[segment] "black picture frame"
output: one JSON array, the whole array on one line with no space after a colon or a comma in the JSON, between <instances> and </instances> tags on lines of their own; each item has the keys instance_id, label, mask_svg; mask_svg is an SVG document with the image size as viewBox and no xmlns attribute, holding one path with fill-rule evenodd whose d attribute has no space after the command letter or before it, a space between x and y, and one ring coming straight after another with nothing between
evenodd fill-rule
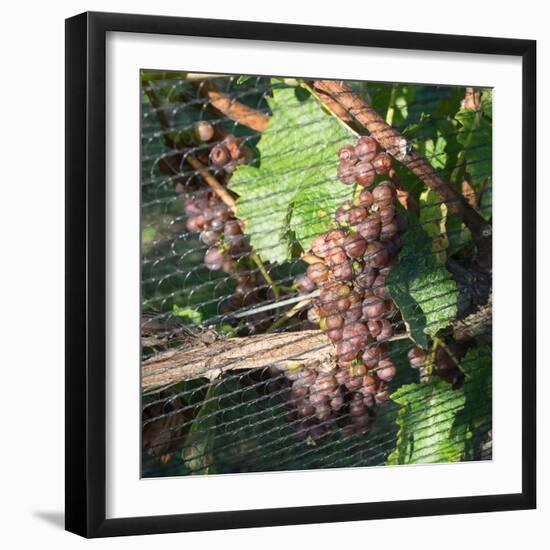
<instances>
[{"instance_id":1,"label":"black picture frame","mask_svg":"<svg viewBox=\"0 0 550 550\"><path fill-rule=\"evenodd\" d=\"M535 189L536 173L536 41L527 40L387 31L106 13L84 13L66 20L66 450L66 530L87 537L98 537L362 520L527 509L536 507L536 394L535 389L536 341L536 217ZM522 271L523 275L522 426L522 489L520 493L481 496L254 510L106 519L106 412L106 302L106 234L105 141L106 133L105 90L106 80L105 41L107 31L197 36L321 44L506 55L520 57L523 64L523 122L522 177L523 220Z\"/></svg>"}]
</instances>

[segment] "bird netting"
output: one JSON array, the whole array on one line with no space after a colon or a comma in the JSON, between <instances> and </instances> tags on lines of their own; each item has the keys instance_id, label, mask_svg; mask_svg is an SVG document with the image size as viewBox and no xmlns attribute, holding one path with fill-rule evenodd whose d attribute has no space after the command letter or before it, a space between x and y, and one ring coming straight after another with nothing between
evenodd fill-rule
<instances>
[{"instance_id":1,"label":"bird netting","mask_svg":"<svg viewBox=\"0 0 550 550\"><path fill-rule=\"evenodd\" d=\"M445 462L491 459L491 214L492 90L469 87L200 74L142 70L141 122L142 379L142 473L143 477Z\"/></svg>"}]
</instances>

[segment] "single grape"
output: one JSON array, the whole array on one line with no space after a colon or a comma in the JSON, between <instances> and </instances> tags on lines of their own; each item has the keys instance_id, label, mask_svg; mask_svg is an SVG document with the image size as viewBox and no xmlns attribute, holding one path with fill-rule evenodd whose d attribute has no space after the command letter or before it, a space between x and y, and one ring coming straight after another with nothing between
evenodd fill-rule
<instances>
[{"instance_id":1,"label":"single grape","mask_svg":"<svg viewBox=\"0 0 550 550\"><path fill-rule=\"evenodd\" d=\"M186 229L191 232L197 232L201 231L205 224L204 219L199 215L195 215L197 216L188 217L185 223Z\"/></svg>"},{"instance_id":2,"label":"single grape","mask_svg":"<svg viewBox=\"0 0 550 550\"><path fill-rule=\"evenodd\" d=\"M297 409L298 416L304 418L310 417L314 415L315 413L315 409L313 405L312 405L307 401L303 401L298 404Z\"/></svg>"},{"instance_id":3,"label":"single grape","mask_svg":"<svg viewBox=\"0 0 550 550\"><path fill-rule=\"evenodd\" d=\"M211 229L221 234L223 232L225 224L225 221L217 217L216 217L210 221L210 229Z\"/></svg>"},{"instance_id":4,"label":"single grape","mask_svg":"<svg viewBox=\"0 0 550 550\"><path fill-rule=\"evenodd\" d=\"M358 415L352 417L353 423L356 430L360 433L365 433L371 430L373 420L367 412L366 414ZM369 410L365 408L365 410Z\"/></svg>"},{"instance_id":5,"label":"single grape","mask_svg":"<svg viewBox=\"0 0 550 550\"><path fill-rule=\"evenodd\" d=\"M347 260L347 257L344 250L339 247L333 247L326 258L326 262L329 267L334 267L343 263Z\"/></svg>"},{"instance_id":6,"label":"single grape","mask_svg":"<svg viewBox=\"0 0 550 550\"><path fill-rule=\"evenodd\" d=\"M332 272L333 277L338 281L351 281L354 277L354 273L351 262L347 261L347 260L333 267Z\"/></svg>"},{"instance_id":7,"label":"single grape","mask_svg":"<svg viewBox=\"0 0 550 550\"><path fill-rule=\"evenodd\" d=\"M223 262L228 259L226 254L221 252L219 248L211 247L206 252L204 258L204 263L206 267L210 270L217 270L221 269Z\"/></svg>"},{"instance_id":8,"label":"single grape","mask_svg":"<svg viewBox=\"0 0 550 550\"><path fill-rule=\"evenodd\" d=\"M326 318L326 323L327 329L331 330L334 329L341 329L344 325L344 321L342 317L340 315L336 314L332 314Z\"/></svg>"},{"instance_id":9,"label":"single grape","mask_svg":"<svg viewBox=\"0 0 550 550\"><path fill-rule=\"evenodd\" d=\"M378 174L387 174L390 170L392 165L392 161L390 156L386 153L380 153L371 161L373 166Z\"/></svg>"},{"instance_id":10,"label":"single grape","mask_svg":"<svg viewBox=\"0 0 550 550\"><path fill-rule=\"evenodd\" d=\"M372 286L372 290L376 296L384 300L388 300L392 298L385 286L385 282L386 274L379 273L376 278Z\"/></svg>"},{"instance_id":11,"label":"single grape","mask_svg":"<svg viewBox=\"0 0 550 550\"><path fill-rule=\"evenodd\" d=\"M350 210L352 209L352 205L351 201L347 201L341 205L336 209L335 216L335 220L340 224L349 224L350 220Z\"/></svg>"},{"instance_id":12,"label":"single grape","mask_svg":"<svg viewBox=\"0 0 550 550\"><path fill-rule=\"evenodd\" d=\"M362 385L362 391L363 395L375 394L377 390L379 383L378 379L374 376L370 375L363 376Z\"/></svg>"},{"instance_id":13,"label":"single grape","mask_svg":"<svg viewBox=\"0 0 550 550\"><path fill-rule=\"evenodd\" d=\"M382 225L385 225L394 221L395 213L395 206L391 205L387 205L389 206L384 206L379 209L379 214Z\"/></svg>"},{"instance_id":14,"label":"single grape","mask_svg":"<svg viewBox=\"0 0 550 550\"><path fill-rule=\"evenodd\" d=\"M388 262L390 258L389 253L385 246L381 243L377 241L368 242L364 256L364 260L367 266L375 268L383 268Z\"/></svg>"},{"instance_id":15,"label":"single grape","mask_svg":"<svg viewBox=\"0 0 550 550\"><path fill-rule=\"evenodd\" d=\"M310 386L314 383L316 379L316 375L315 371L309 368L304 368L299 371L299 376L298 380L305 386Z\"/></svg>"},{"instance_id":16,"label":"single grape","mask_svg":"<svg viewBox=\"0 0 550 550\"><path fill-rule=\"evenodd\" d=\"M378 406L381 406L385 404L390 399L389 390L386 388L382 389L380 389L375 395L375 401Z\"/></svg>"},{"instance_id":17,"label":"single grape","mask_svg":"<svg viewBox=\"0 0 550 550\"><path fill-rule=\"evenodd\" d=\"M382 329L382 322L378 320L370 319L367 322L367 327L370 333L373 338L377 338L380 333Z\"/></svg>"},{"instance_id":18,"label":"single grape","mask_svg":"<svg viewBox=\"0 0 550 550\"><path fill-rule=\"evenodd\" d=\"M386 319L382 319L380 322L380 331L376 338L379 341L384 341L390 338L393 334L393 328L391 323Z\"/></svg>"},{"instance_id":19,"label":"single grape","mask_svg":"<svg viewBox=\"0 0 550 550\"><path fill-rule=\"evenodd\" d=\"M373 394L368 394L363 397L363 402L366 407L370 409L374 408L376 403L375 404L375 400Z\"/></svg>"},{"instance_id":20,"label":"single grape","mask_svg":"<svg viewBox=\"0 0 550 550\"><path fill-rule=\"evenodd\" d=\"M224 231L224 236L226 237L237 236L242 234L242 229L240 224L238 220L230 220L225 224Z\"/></svg>"},{"instance_id":21,"label":"single grape","mask_svg":"<svg viewBox=\"0 0 550 550\"><path fill-rule=\"evenodd\" d=\"M374 198L372 194L369 190L365 189L362 189L357 199L357 204L366 208L369 208L374 202Z\"/></svg>"},{"instance_id":22,"label":"single grape","mask_svg":"<svg viewBox=\"0 0 550 550\"><path fill-rule=\"evenodd\" d=\"M331 248L335 248L342 247L344 243L346 235L341 229L330 230L327 234L326 232L325 238L327 242L331 247ZM329 253L330 255L330 248Z\"/></svg>"},{"instance_id":23,"label":"single grape","mask_svg":"<svg viewBox=\"0 0 550 550\"><path fill-rule=\"evenodd\" d=\"M309 280L314 284L318 285L328 280L330 272L328 267L323 263L318 263L310 264L306 271L306 275Z\"/></svg>"},{"instance_id":24,"label":"single grape","mask_svg":"<svg viewBox=\"0 0 550 550\"><path fill-rule=\"evenodd\" d=\"M369 289L373 286L377 276L377 273L375 269L367 267L365 267L362 273L357 276L355 282L357 286L363 289Z\"/></svg>"},{"instance_id":25,"label":"single grape","mask_svg":"<svg viewBox=\"0 0 550 550\"><path fill-rule=\"evenodd\" d=\"M308 321L314 324L318 324L320 320L321 315L320 317L319 307L318 306L314 306L309 309L307 313L307 317Z\"/></svg>"},{"instance_id":26,"label":"single grape","mask_svg":"<svg viewBox=\"0 0 550 550\"><path fill-rule=\"evenodd\" d=\"M353 172L355 176L355 182L359 185L366 187L371 185L374 181L376 173L371 163L367 161L361 161L356 164L353 168Z\"/></svg>"},{"instance_id":27,"label":"single grape","mask_svg":"<svg viewBox=\"0 0 550 550\"><path fill-rule=\"evenodd\" d=\"M394 221L390 222L392 223L383 224L381 230L380 237L381 241L390 241L394 239L398 234L399 230L398 229L398 224Z\"/></svg>"},{"instance_id":28,"label":"single grape","mask_svg":"<svg viewBox=\"0 0 550 550\"><path fill-rule=\"evenodd\" d=\"M364 404L361 396L357 395L357 398L354 397L349 406L349 413L352 417L357 416L362 416L367 413L367 409Z\"/></svg>"},{"instance_id":29,"label":"single grape","mask_svg":"<svg viewBox=\"0 0 550 550\"><path fill-rule=\"evenodd\" d=\"M395 187L393 183L389 181L383 181L376 186L373 190L373 195L375 202L378 206L390 206L394 204L396 196L396 191Z\"/></svg>"},{"instance_id":30,"label":"single grape","mask_svg":"<svg viewBox=\"0 0 550 550\"><path fill-rule=\"evenodd\" d=\"M375 241L379 237L381 229L381 222L379 218L375 216L371 216L356 226L357 232L367 241Z\"/></svg>"},{"instance_id":31,"label":"single grape","mask_svg":"<svg viewBox=\"0 0 550 550\"><path fill-rule=\"evenodd\" d=\"M329 399L328 395L325 394L318 391L312 391L314 392L310 392L309 399L310 404L315 407L329 403Z\"/></svg>"},{"instance_id":32,"label":"single grape","mask_svg":"<svg viewBox=\"0 0 550 550\"><path fill-rule=\"evenodd\" d=\"M226 146L220 143L216 145L212 148L210 152L209 159L211 164L217 167L222 167L228 163L231 159L231 156Z\"/></svg>"},{"instance_id":33,"label":"single grape","mask_svg":"<svg viewBox=\"0 0 550 550\"><path fill-rule=\"evenodd\" d=\"M204 209L208 207L208 201L206 197L202 196L195 196L187 199L184 203L184 211L187 216L192 216L201 215Z\"/></svg>"},{"instance_id":34,"label":"single grape","mask_svg":"<svg viewBox=\"0 0 550 550\"><path fill-rule=\"evenodd\" d=\"M362 356L362 360L366 367L371 368L375 368L382 356L382 351L380 346L368 346L363 352Z\"/></svg>"},{"instance_id":35,"label":"single grape","mask_svg":"<svg viewBox=\"0 0 550 550\"><path fill-rule=\"evenodd\" d=\"M341 385L346 385L350 378L349 368L338 368L335 373L335 378L338 384Z\"/></svg>"},{"instance_id":36,"label":"single grape","mask_svg":"<svg viewBox=\"0 0 550 550\"><path fill-rule=\"evenodd\" d=\"M312 250L314 254L320 258L325 258L330 248L330 243L327 243L326 236L323 234L315 237L312 242L311 246L311 250Z\"/></svg>"},{"instance_id":37,"label":"single grape","mask_svg":"<svg viewBox=\"0 0 550 550\"><path fill-rule=\"evenodd\" d=\"M362 161L371 161L376 155L378 151L378 144L372 137L368 136L360 136L355 147L354 151L356 156Z\"/></svg>"},{"instance_id":38,"label":"single grape","mask_svg":"<svg viewBox=\"0 0 550 550\"><path fill-rule=\"evenodd\" d=\"M360 320L362 316L362 299L360 295L355 291L348 298L350 304L347 310L342 314L347 322L355 322Z\"/></svg>"},{"instance_id":39,"label":"single grape","mask_svg":"<svg viewBox=\"0 0 550 550\"><path fill-rule=\"evenodd\" d=\"M300 274L295 279L295 283L301 293L309 293L315 290L316 285L308 276L307 274Z\"/></svg>"},{"instance_id":40,"label":"single grape","mask_svg":"<svg viewBox=\"0 0 550 550\"><path fill-rule=\"evenodd\" d=\"M242 154L241 151L240 142L233 134L229 134L224 137L222 144L227 150L229 154L231 160L236 161L240 159Z\"/></svg>"},{"instance_id":41,"label":"single grape","mask_svg":"<svg viewBox=\"0 0 550 550\"><path fill-rule=\"evenodd\" d=\"M331 407L329 403L325 403L327 404L322 404L315 407L315 414L318 420L322 422L326 421L331 417L332 411Z\"/></svg>"},{"instance_id":42,"label":"single grape","mask_svg":"<svg viewBox=\"0 0 550 550\"><path fill-rule=\"evenodd\" d=\"M330 405L333 410L337 411L341 409L343 407L344 403L344 399L340 391L339 393L333 396L330 401Z\"/></svg>"},{"instance_id":43,"label":"single grape","mask_svg":"<svg viewBox=\"0 0 550 550\"><path fill-rule=\"evenodd\" d=\"M350 226L355 226L363 221L367 218L367 211L361 206L355 206L348 211L348 222Z\"/></svg>"},{"instance_id":44,"label":"single grape","mask_svg":"<svg viewBox=\"0 0 550 550\"><path fill-rule=\"evenodd\" d=\"M218 241L220 237L220 233L212 230L203 230L200 234L199 239L206 245L211 246L209 245L213 245Z\"/></svg>"},{"instance_id":45,"label":"single grape","mask_svg":"<svg viewBox=\"0 0 550 550\"><path fill-rule=\"evenodd\" d=\"M300 379L296 379L298 380L293 381L290 395L290 400L298 402L306 397L308 393L308 388L304 385Z\"/></svg>"},{"instance_id":46,"label":"single grape","mask_svg":"<svg viewBox=\"0 0 550 550\"><path fill-rule=\"evenodd\" d=\"M337 343L336 354L339 361L345 362L349 362L354 360L357 356L359 349L355 347L349 342L343 339Z\"/></svg>"},{"instance_id":47,"label":"single grape","mask_svg":"<svg viewBox=\"0 0 550 550\"><path fill-rule=\"evenodd\" d=\"M368 320L377 320L382 319L386 311L385 304L383 300L375 296L369 296L363 300L362 310L364 318Z\"/></svg>"},{"instance_id":48,"label":"single grape","mask_svg":"<svg viewBox=\"0 0 550 550\"><path fill-rule=\"evenodd\" d=\"M409 350L408 355L409 362L412 368L419 368L424 366L426 360L427 354L422 348L418 347L414 347Z\"/></svg>"},{"instance_id":49,"label":"single grape","mask_svg":"<svg viewBox=\"0 0 550 550\"><path fill-rule=\"evenodd\" d=\"M389 358L383 358L378 364L377 368L376 373L379 379L383 381L388 382L394 378L396 374L396 368Z\"/></svg>"},{"instance_id":50,"label":"single grape","mask_svg":"<svg viewBox=\"0 0 550 550\"><path fill-rule=\"evenodd\" d=\"M237 262L231 258L227 258L229 259L224 260L221 268L225 273L230 274L234 272L236 270L237 266Z\"/></svg>"},{"instance_id":51,"label":"single grape","mask_svg":"<svg viewBox=\"0 0 550 550\"><path fill-rule=\"evenodd\" d=\"M350 163L340 163L337 170L337 174L339 179L343 184L348 185L352 185L355 181L355 177L356 179L354 168L354 164Z\"/></svg>"},{"instance_id":52,"label":"single grape","mask_svg":"<svg viewBox=\"0 0 550 550\"><path fill-rule=\"evenodd\" d=\"M333 374L326 373L324 374L320 374L317 379L315 383L315 387L317 391L323 394L330 396L337 386L337 381Z\"/></svg>"},{"instance_id":53,"label":"single grape","mask_svg":"<svg viewBox=\"0 0 550 550\"><path fill-rule=\"evenodd\" d=\"M194 127L194 131L195 139L200 142L206 142L211 140L214 135L214 129L211 123L207 121L201 121L196 123Z\"/></svg>"},{"instance_id":54,"label":"single grape","mask_svg":"<svg viewBox=\"0 0 550 550\"><path fill-rule=\"evenodd\" d=\"M355 154L355 147L351 145L345 145L339 150L338 154L339 160L343 163L350 163L354 162L358 159Z\"/></svg>"},{"instance_id":55,"label":"single grape","mask_svg":"<svg viewBox=\"0 0 550 550\"><path fill-rule=\"evenodd\" d=\"M367 344L369 337L369 332L367 327L364 323L356 322L354 323L346 324L344 327L342 336L343 340L348 341L352 347L357 349L362 348Z\"/></svg>"}]
</instances>

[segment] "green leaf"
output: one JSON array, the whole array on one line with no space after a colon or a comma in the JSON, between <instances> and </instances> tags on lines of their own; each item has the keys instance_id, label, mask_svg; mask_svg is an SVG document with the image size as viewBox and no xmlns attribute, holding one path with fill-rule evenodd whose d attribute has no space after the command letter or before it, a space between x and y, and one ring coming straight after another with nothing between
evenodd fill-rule
<instances>
[{"instance_id":1,"label":"green leaf","mask_svg":"<svg viewBox=\"0 0 550 550\"><path fill-rule=\"evenodd\" d=\"M238 85L240 85L244 84L250 80L253 79L257 78L257 77L242 75L238 77L236 83Z\"/></svg>"},{"instance_id":2,"label":"green leaf","mask_svg":"<svg viewBox=\"0 0 550 550\"><path fill-rule=\"evenodd\" d=\"M446 462L456 462L463 458L465 451L465 440L462 434L453 429L455 417L462 410L465 401L464 392L460 390L453 390L451 385L443 381L404 385L392 394L392 400L400 405L396 421L399 427L396 449L388 456L387 463L391 465Z\"/></svg>"},{"instance_id":3,"label":"green leaf","mask_svg":"<svg viewBox=\"0 0 550 550\"><path fill-rule=\"evenodd\" d=\"M342 185L337 179L338 151L341 146L351 141L352 134L324 110L322 106L304 88L290 89L274 89L272 98L267 98L272 114L270 121L257 146L260 153L260 166L240 166L232 176L229 187L240 196L237 201L237 215L246 222L246 232L250 235L251 243L265 261L283 262L290 258L291 247L295 237L304 250L308 249L314 236L332 227L332 215L341 202L352 197L353 188Z\"/></svg>"},{"instance_id":4,"label":"green leaf","mask_svg":"<svg viewBox=\"0 0 550 550\"><path fill-rule=\"evenodd\" d=\"M422 347L427 348L428 343L426 335L433 336L442 328L446 327L456 316L458 294L455 283L446 269L439 262L432 249L432 240L418 223L409 223L409 228L405 237L403 248L400 254L398 263L391 271L386 279L386 285L394 301L400 310L403 318L408 326L414 340Z\"/></svg>"},{"instance_id":5,"label":"green leaf","mask_svg":"<svg viewBox=\"0 0 550 550\"><path fill-rule=\"evenodd\" d=\"M461 367L466 376L463 390L465 397L465 403L464 410L457 416L454 429L457 434L461 433L469 434L469 441L476 432L485 433L491 428L492 420L492 359L490 350L484 347L479 346L469 350L461 361ZM474 448L470 440L466 458L473 459Z\"/></svg>"},{"instance_id":6,"label":"green leaf","mask_svg":"<svg viewBox=\"0 0 550 550\"><path fill-rule=\"evenodd\" d=\"M483 193L488 195L489 201L481 205L481 213L486 219L490 219L492 210L490 204L492 169L492 94L490 90L483 90L480 110L462 109L455 115L455 119L460 123L456 140L463 146L463 155L466 162L466 170L470 176L472 184L478 197Z\"/></svg>"},{"instance_id":7,"label":"green leaf","mask_svg":"<svg viewBox=\"0 0 550 550\"><path fill-rule=\"evenodd\" d=\"M181 307L175 304L173 306L173 315L189 321L195 325L200 325L202 321L202 316L201 312L195 309L187 307Z\"/></svg>"},{"instance_id":8,"label":"green leaf","mask_svg":"<svg viewBox=\"0 0 550 550\"><path fill-rule=\"evenodd\" d=\"M441 170L446 167L447 157L445 150L448 141L438 131L438 135L435 140L431 138L425 142L425 155L433 167L437 170Z\"/></svg>"},{"instance_id":9,"label":"green leaf","mask_svg":"<svg viewBox=\"0 0 550 550\"><path fill-rule=\"evenodd\" d=\"M182 459L193 475L204 475L214 473L214 458L213 454L216 428L216 416L219 406L219 401L218 394L219 384L212 383L209 387L202 405L199 411L195 417L191 426L182 451Z\"/></svg>"},{"instance_id":10,"label":"green leaf","mask_svg":"<svg viewBox=\"0 0 550 550\"><path fill-rule=\"evenodd\" d=\"M446 228L448 240L448 248L447 252L448 256L451 256L463 248L467 244L472 242L471 232L462 221L459 217L451 213L447 213Z\"/></svg>"},{"instance_id":11,"label":"green leaf","mask_svg":"<svg viewBox=\"0 0 550 550\"><path fill-rule=\"evenodd\" d=\"M486 89L482 91L481 100L481 109L484 115L491 119L492 119L492 89Z\"/></svg>"}]
</instances>

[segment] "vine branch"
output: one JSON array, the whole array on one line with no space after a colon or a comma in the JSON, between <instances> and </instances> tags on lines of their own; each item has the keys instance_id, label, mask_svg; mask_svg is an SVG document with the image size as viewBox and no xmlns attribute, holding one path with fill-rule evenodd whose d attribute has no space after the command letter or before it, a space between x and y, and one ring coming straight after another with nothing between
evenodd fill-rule
<instances>
[{"instance_id":1,"label":"vine branch","mask_svg":"<svg viewBox=\"0 0 550 550\"><path fill-rule=\"evenodd\" d=\"M269 116L244 104L230 98L218 89L213 82L204 79L199 86L199 92L209 100L210 104L227 117L240 124L248 127L259 132L263 132L266 128L269 121Z\"/></svg>"},{"instance_id":2,"label":"vine branch","mask_svg":"<svg viewBox=\"0 0 550 550\"><path fill-rule=\"evenodd\" d=\"M450 212L458 216L470 230L478 251L478 261L484 268L490 268L492 260L492 228L475 209L470 206L462 195L456 191L440 174L435 171L426 158L412 148L406 138L398 131L391 126L363 99L354 93L352 89L343 81L329 80L318 80L313 83L315 89L331 96L359 122L363 125L388 153L406 166L432 189L447 206Z\"/></svg>"}]
</instances>

